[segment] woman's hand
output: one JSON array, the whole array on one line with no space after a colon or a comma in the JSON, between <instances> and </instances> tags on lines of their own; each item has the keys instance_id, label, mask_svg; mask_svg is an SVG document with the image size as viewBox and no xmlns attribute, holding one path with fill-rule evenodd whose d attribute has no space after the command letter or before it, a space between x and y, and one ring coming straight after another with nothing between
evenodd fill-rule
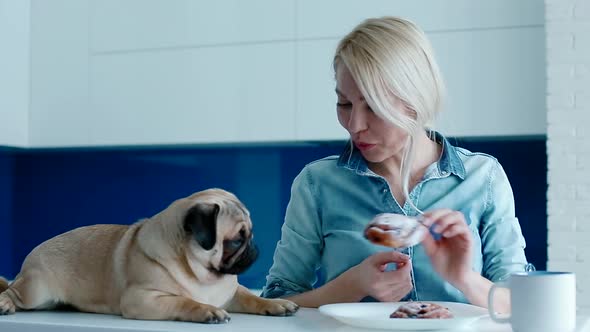
<instances>
[{"instance_id":1,"label":"woman's hand","mask_svg":"<svg viewBox=\"0 0 590 332\"><path fill-rule=\"evenodd\" d=\"M355 287L358 287L358 291L365 296L370 296L382 302L395 302L400 300L412 290L411 271L411 261L409 256L403 254L395 251L386 251L371 255L358 265L350 269L346 272L351 274L351 278ZM386 265L392 263L397 265L396 270L390 271L386 271Z\"/></svg>"},{"instance_id":2,"label":"woman's hand","mask_svg":"<svg viewBox=\"0 0 590 332\"><path fill-rule=\"evenodd\" d=\"M334 279L320 287L304 293L294 295L286 298L301 306L315 308L325 304L336 303L357 302L368 296L383 302L395 302L400 300L412 290L411 271L411 262L409 256L393 251L375 253L357 265L349 269ZM391 263L397 264L397 269L393 271L386 271L386 266Z\"/></svg>"},{"instance_id":3,"label":"woman's hand","mask_svg":"<svg viewBox=\"0 0 590 332\"><path fill-rule=\"evenodd\" d=\"M422 243L426 253L430 258L435 270L446 280L456 287L462 286L467 278L471 277L472 272L472 237L468 226L462 213L448 209L440 209L427 212L424 215L425 219L424 224L429 227L434 224L433 231L441 235L440 240L435 240L429 232Z\"/></svg>"}]
</instances>

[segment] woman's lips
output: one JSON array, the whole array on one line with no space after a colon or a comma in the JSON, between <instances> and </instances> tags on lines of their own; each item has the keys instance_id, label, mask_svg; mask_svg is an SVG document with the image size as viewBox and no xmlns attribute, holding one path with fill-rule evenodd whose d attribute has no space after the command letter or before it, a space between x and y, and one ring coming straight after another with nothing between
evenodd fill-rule
<instances>
[{"instance_id":1,"label":"woman's lips","mask_svg":"<svg viewBox=\"0 0 590 332\"><path fill-rule=\"evenodd\" d=\"M358 149L362 151L366 151L374 147L375 145L376 144L372 144L366 143L356 142L355 145Z\"/></svg>"}]
</instances>

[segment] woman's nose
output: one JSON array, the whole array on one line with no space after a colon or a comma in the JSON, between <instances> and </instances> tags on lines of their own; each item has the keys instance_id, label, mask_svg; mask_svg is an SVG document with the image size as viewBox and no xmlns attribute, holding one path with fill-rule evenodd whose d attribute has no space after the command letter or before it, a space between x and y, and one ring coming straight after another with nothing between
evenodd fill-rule
<instances>
[{"instance_id":1,"label":"woman's nose","mask_svg":"<svg viewBox=\"0 0 590 332\"><path fill-rule=\"evenodd\" d=\"M356 108L352 110L348 123L348 130L352 133L357 133L367 129L367 121L366 116L364 110L363 110L359 108Z\"/></svg>"}]
</instances>

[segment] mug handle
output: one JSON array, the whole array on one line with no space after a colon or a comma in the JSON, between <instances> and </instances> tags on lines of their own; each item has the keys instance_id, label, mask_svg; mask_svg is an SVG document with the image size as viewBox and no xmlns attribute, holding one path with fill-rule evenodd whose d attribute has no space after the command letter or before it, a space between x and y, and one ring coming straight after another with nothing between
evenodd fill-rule
<instances>
[{"instance_id":1,"label":"mug handle","mask_svg":"<svg viewBox=\"0 0 590 332\"><path fill-rule=\"evenodd\" d=\"M506 318L501 318L497 316L494 309L493 308L493 298L495 291L499 288L507 288L505 282L499 282L494 284L493 284L488 294L488 311L491 319L496 322L499 323L508 323L510 320L511 316L505 317Z\"/></svg>"}]
</instances>

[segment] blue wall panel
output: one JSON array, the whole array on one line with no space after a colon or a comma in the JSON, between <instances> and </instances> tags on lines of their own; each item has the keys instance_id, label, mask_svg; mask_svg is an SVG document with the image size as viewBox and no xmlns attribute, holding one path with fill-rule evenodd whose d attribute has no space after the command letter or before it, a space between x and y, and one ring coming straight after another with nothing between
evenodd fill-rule
<instances>
[{"instance_id":1,"label":"blue wall panel","mask_svg":"<svg viewBox=\"0 0 590 332\"><path fill-rule=\"evenodd\" d=\"M13 173L13 163L14 159L12 150L0 148L0 275L11 275L13 272L13 257L14 259L12 240L13 234L12 229L13 221L12 223Z\"/></svg>"},{"instance_id":2,"label":"blue wall panel","mask_svg":"<svg viewBox=\"0 0 590 332\"><path fill-rule=\"evenodd\" d=\"M261 251L259 260L239 279L245 286L256 288L262 287L265 276L271 264L275 246L278 241L292 181L307 162L341 152L344 142L321 143L221 146L114 148L84 149L34 149L0 152L0 251L0 274L12 277L17 273L24 258L36 245L53 236L79 226L101 223L130 224L140 219L154 215L176 199L206 188L217 187L234 192L248 207L251 212L254 225L255 239ZM528 241L527 256L539 268L545 268L546 257L546 166L545 139L541 137L494 140L462 139L453 142L475 151L487 152L497 157L505 168L514 188L517 213Z\"/></svg>"}]
</instances>

